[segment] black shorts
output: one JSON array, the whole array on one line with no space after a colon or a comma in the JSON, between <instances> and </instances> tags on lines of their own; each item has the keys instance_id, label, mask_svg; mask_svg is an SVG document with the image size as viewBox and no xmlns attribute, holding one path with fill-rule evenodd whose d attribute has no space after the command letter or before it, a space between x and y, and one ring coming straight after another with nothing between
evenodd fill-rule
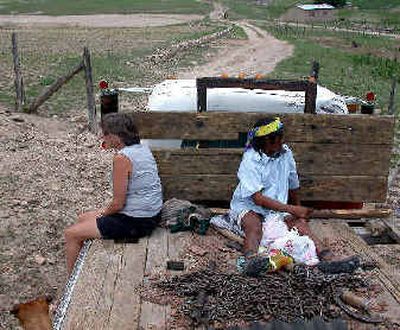
<instances>
[{"instance_id":1,"label":"black shorts","mask_svg":"<svg viewBox=\"0 0 400 330\"><path fill-rule=\"evenodd\" d=\"M136 240L139 238L150 235L157 225L160 219L160 214L152 217L133 217L120 213L104 216L97 218L97 226L103 239L132 240Z\"/></svg>"}]
</instances>

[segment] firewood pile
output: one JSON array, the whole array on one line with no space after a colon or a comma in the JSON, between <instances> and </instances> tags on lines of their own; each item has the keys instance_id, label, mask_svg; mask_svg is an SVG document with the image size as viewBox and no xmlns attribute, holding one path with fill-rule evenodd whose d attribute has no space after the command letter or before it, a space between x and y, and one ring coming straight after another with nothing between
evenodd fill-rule
<instances>
[{"instance_id":1,"label":"firewood pile","mask_svg":"<svg viewBox=\"0 0 400 330\"><path fill-rule=\"evenodd\" d=\"M269 273L258 278L250 278L237 273L228 273L208 269L170 278L152 284L169 295L181 298L182 302L178 308L178 313L182 317L188 318L193 325L212 325L217 327L223 324L251 321L267 321L274 319L286 322L292 322L311 319L318 316L328 320L338 317L340 310L335 304L338 295L345 289L356 290L366 288L370 285L364 274L350 274L324 275L316 269L298 265L290 272L283 272Z\"/></svg>"}]
</instances>

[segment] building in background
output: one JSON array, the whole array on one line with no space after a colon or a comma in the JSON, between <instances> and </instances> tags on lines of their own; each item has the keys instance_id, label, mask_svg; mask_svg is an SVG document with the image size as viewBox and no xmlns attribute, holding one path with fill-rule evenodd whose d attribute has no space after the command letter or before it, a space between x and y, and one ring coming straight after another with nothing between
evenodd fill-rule
<instances>
[{"instance_id":1,"label":"building in background","mask_svg":"<svg viewBox=\"0 0 400 330\"><path fill-rule=\"evenodd\" d=\"M336 12L335 7L328 4L299 4L292 8L287 11L281 18L282 20L296 22L307 23L318 22L331 21L335 20L336 16Z\"/></svg>"}]
</instances>

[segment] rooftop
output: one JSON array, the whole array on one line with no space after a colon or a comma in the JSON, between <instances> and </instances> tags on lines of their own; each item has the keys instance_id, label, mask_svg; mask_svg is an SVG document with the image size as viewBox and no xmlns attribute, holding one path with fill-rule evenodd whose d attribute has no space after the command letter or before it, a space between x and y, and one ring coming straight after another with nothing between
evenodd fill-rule
<instances>
[{"instance_id":1,"label":"rooftop","mask_svg":"<svg viewBox=\"0 0 400 330\"><path fill-rule=\"evenodd\" d=\"M297 5L297 7L303 10L309 11L314 10L328 10L335 9L335 7L331 5L327 4L303 4L301 5Z\"/></svg>"}]
</instances>

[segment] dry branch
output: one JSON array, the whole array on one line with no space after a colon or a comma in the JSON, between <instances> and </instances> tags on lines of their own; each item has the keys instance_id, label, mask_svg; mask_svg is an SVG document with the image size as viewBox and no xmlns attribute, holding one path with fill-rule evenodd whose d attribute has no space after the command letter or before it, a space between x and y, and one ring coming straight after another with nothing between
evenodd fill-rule
<instances>
[{"instance_id":1,"label":"dry branch","mask_svg":"<svg viewBox=\"0 0 400 330\"><path fill-rule=\"evenodd\" d=\"M73 70L67 74L59 78L32 102L30 106L28 111L29 113L33 113L37 111L38 107L40 106L57 91L66 83L76 74L80 72L84 67L84 66L83 62L81 62L76 66L75 66Z\"/></svg>"}]
</instances>

